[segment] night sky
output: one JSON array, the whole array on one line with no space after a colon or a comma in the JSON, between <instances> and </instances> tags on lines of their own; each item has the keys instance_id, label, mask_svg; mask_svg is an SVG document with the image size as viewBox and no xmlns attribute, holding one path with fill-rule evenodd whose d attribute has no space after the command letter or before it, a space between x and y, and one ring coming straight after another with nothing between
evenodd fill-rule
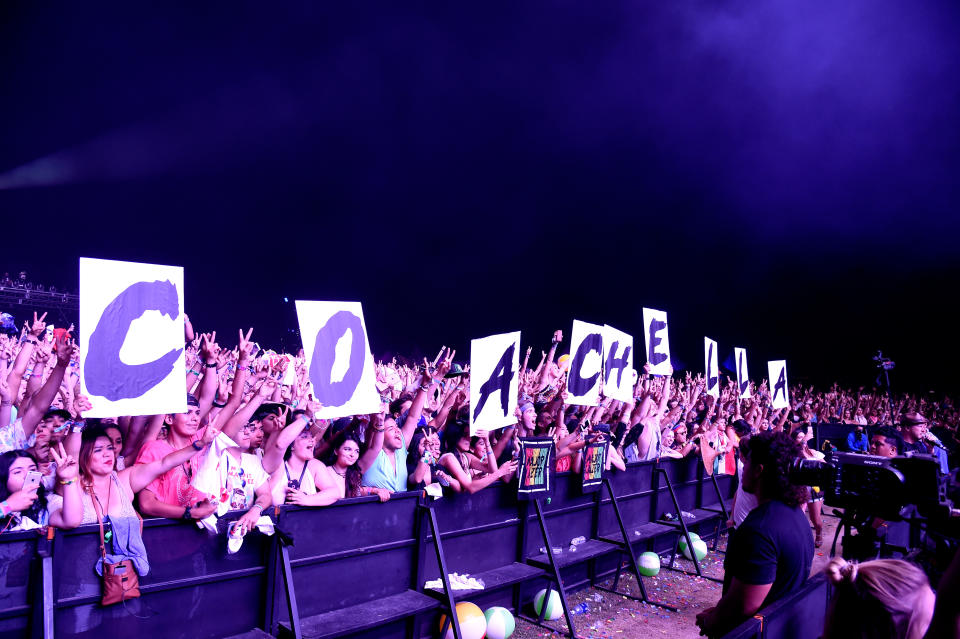
<instances>
[{"instance_id":1,"label":"night sky","mask_svg":"<svg viewBox=\"0 0 960 639\"><path fill-rule=\"evenodd\" d=\"M895 387L957 391L960 354L953 311L960 272L960 37L960 6L955 2L770 2L365 3L243 6L235 3L128 5L97 13L85 5L0 7L0 212L5 222L0 271L28 270L32 280L76 289L78 256L184 265L187 309L198 329L216 329L232 347L238 327L252 325L261 344L276 346L296 326L293 299L361 300L374 353L435 354L441 344L454 345L466 360L470 338L520 329L540 353L557 327L568 337L572 318L611 324L642 339L641 307L667 310L675 362L700 370L704 334L719 341L721 361L734 345L747 347L754 379L765 376L767 359L786 358L792 379L872 385L877 347L896 360Z\"/></svg>"}]
</instances>

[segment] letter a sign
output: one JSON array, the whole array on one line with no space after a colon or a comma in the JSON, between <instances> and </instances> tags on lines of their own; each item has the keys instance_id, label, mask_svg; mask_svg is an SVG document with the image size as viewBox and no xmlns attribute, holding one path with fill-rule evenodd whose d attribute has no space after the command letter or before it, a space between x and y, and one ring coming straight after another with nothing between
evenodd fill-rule
<instances>
[{"instance_id":1,"label":"letter a sign","mask_svg":"<svg viewBox=\"0 0 960 639\"><path fill-rule=\"evenodd\" d=\"M81 390L91 401L92 409L85 414L90 417L108 417L126 415L145 415L186 412L183 299L183 267L178 267L86 258L79 258L80 308Z\"/></svg>"},{"instance_id":2,"label":"letter a sign","mask_svg":"<svg viewBox=\"0 0 960 639\"><path fill-rule=\"evenodd\" d=\"M380 412L380 398L375 385L376 375L360 302L297 301L296 307L310 380L315 398L324 406L316 416L323 419L328 419Z\"/></svg>"},{"instance_id":3,"label":"letter a sign","mask_svg":"<svg viewBox=\"0 0 960 639\"><path fill-rule=\"evenodd\" d=\"M768 361L768 368L769 390L773 409L789 408L789 389L787 381L786 362L785 360Z\"/></svg>"},{"instance_id":4,"label":"letter a sign","mask_svg":"<svg viewBox=\"0 0 960 639\"><path fill-rule=\"evenodd\" d=\"M479 430L493 430L517 423L516 410L518 406L520 331L511 333L495 335L471 341L470 426L470 433L474 434Z\"/></svg>"}]
</instances>

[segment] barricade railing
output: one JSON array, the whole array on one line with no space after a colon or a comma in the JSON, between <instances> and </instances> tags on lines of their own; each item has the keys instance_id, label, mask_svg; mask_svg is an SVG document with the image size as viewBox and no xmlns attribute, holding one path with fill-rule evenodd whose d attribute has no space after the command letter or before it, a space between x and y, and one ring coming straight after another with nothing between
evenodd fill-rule
<instances>
[{"instance_id":1,"label":"barricade railing","mask_svg":"<svg viewBox=\"0 0 960 639\"><path fill-rule=\"evenodd\" d=\"M46 567L40 555L44 540L34 532L0 534L0 575L0 634L5 637L96 637L139 634L152 637L230 637L258 627L276 635L335 636L330 624L337 622L356 636L411 638L433 634L447 594L425 589L425 581L440 578L440 555L432 548L434 533L422 527L421 511L429 506L435 518L447 571L484 576L489 586L481 591L452 592L453 599L468 599L483 607L502 605L516 611L553 577L526 560L545 547L534 510L516 499L516 484L497 483L475 494L461 494L426 503L421 493L399 493L382 505L375 497L343 500L325 508L278 507L266 512L277 524L278 535L248 534L237 554L228 553L226 528L241 513L232 513L220 520L217 536L178 520L146 519L143 534L151 571L140 579L142 597L106 608L99 604L101 583L93 569L99 554L98 527L89 524L70 531L57 531ZM659 474L669 475L682 510L692 510L717 503L717 495L698 458L629 464L627 470L607 475L628 536L674 509ZM544 521L554 545L568 552L573 538L618 537L621 529L606 491L583 495L580 475L557 473L551 498L542 500ZM561 569L562 582L571 592L610 579L621 565L623 553L612 544L609 553ZM669 552L674 540L668 535L633 542L634 551ZM729 499L735 484L729 476L718 477L722 498ZM316 632L317 619L327 622L324 632ZM292 540L292 545L280 545L279 538ZM304 623L299 630L291 617Z\"/></svg>"},{"instance_id":2,"label":"barricade railing","mask_svg":"<svg viewBox=\"0 0 960 639\"><path fill-rule=\"evenodd\" d=\"M720 639L816 639L823 635L827 608L831 593L829 583L824 574L820 573L809 579L798 591L763 608L755 615L724 635Z\"/></svg>"}]
</instances>

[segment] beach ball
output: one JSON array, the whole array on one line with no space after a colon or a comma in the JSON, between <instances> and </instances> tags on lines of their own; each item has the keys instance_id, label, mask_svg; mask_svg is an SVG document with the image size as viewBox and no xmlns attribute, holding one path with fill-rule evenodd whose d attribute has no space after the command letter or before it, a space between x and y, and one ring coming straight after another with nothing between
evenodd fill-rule
<instances>
[{"instance_id":1,"label":"beach ball","mask_svg":"<svg viewBox=\"0 0 960 639\"><path fill-rule=\"evenodd\" d=\"M456 613L460 626L463 639L482 639L486 631L486 619L481 609L476 605L470 602L461 602L456 604ZM451 623L445 635L445 639L454 639L455 637ZM446 620L445 615L441 615L440 622L441 631Z\"/></svg>"},{"instance_id":2,"label":"beach ball","mask_svg":"<svg viewBox=\"0 0 960 639\"><path fill-rule=\"evenodd\" d=\"M486 639L508 639L513 633L515 629L515 621L511 612L507 608L495 606L488 609L483 613L486 619Z\"/></svg>"},{"instance_id":3,"label":"beach ball","mask_svg":"<svg viewBox=\"0 0 960 639\"><path fill-rule=\"evenodd\" d=\"M694 552L698 561L703 560L707 553L707 547L705 542L697 535L693 533L690 533L690 537L693 547ZM679 548L684 557L693 560L685 537L681 535L679 542Z\"/></svg>"},{"instance_id":4,"label":"beach ball","mask_svg":"<svg viewBox=\"0 0 960 639\"><path fill-rule=\"evenodd\" d=\"M562 604L558 593L555 589L551 589L550 593L550 597L546 604L546 610L544 613L544 620L554 620L560 618L563 614ZM541 589L536 595L534 601L534 609L538 617L541 612L546 592L546 589Z\"/></svg>"},{"instance_id":5,"label":"beach ball","mask_svg":"<svg viewBox=\"0 0 960 639\"><path fill-rule=\"evenodd\" d=\"M643 552L638 559L639 570L641 575L647 577L652 577L658 575L661 566L659 555L653 552Z\"/></svg>"}]
</instances>

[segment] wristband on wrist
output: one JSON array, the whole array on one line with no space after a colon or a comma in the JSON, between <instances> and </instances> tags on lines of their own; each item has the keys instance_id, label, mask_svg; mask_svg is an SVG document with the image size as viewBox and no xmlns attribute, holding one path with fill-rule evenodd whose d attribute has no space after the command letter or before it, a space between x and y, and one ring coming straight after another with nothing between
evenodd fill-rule
<instances>
[{"instance_id":1,"label":"wristband on wrist","mask_svg":"<svg viewBox=\"0 0 960 639\"><path fill-rule=\"evenodd\" d=\"M226 402L222 403L217 403L215 400L212 404L213 407L219 408L223 408L226 406Z\"/></svg>"},{"instance_id":2,"label":"wristband on wrist","mask_svg":"<svg viewBox=\"0 0 960 639\"><path fill-rule=\"evenodd\" d=\"M261 513L263 512L264 508L260 504L256 503L254 503L251 507L251 511L254 507L258 508Z\"/></svg>"},{"instance_id":3,"label":"wristband on wrist","mask_svg":"<svg viewBox=\"0 0 960 639\"><path fill-rule=\"evenodd\" d=\"M204 447L202 443L198 440L191 442L191 446L197 451L201 451Z\"/></svg>"},{"instance_id":4,"label":"wristband on wrist","mask_svg":"<svg viewBox=\"0 0 960 639\"><path fill-rule=\"evenodd\" d=\"M196 370L192 369L187 370L187 374L193 374L199 376L200 372Z\"/></svg>"},{"instance_id":5,"label":"wristband on wrist","mask_svg":"<svg viewBox=\"0 0 960 639\"><path fill-rule=\"evenodd\" d=\"M429 390L429 386L425 384L419 387L419 390L424 392L428 392Z\"/></svg>"},{"instance_id":6,"label":"wristband on wrist","mask_svg":"<svg viewBox=\"0 0 960 639\"><path fill-rule=\"evenodd\" d=\"M187 520L192 519L191 513L191 509L192 507L188 505L189 506L185 506L183 516L182 514L182 519Z\"/></svg>"},{"instance_id":7,"label":"wristband on wrist","mask_svg":"<svg viewBox=\"0 0 960 639\"><path fill-rule=\"evenodd\" d=\"M2 501L0 504L0 512L2 512L2 516L5 517L9 516L13 511L6 501Z\"/></svg>"},{"instance_id":8,"label":"wristband on wrist","mask_svg":"<svg viewBox=\"0 0 960 639\"><path fill-rule=\"evenodd\" d=\"M77 482L77 478L75 477L68 480L60 480L60 484L64 486L67 486L73 484Z\"/></svg>"},{"instance_id":9,"label":"wristband on wrist","mask_svg":"<svg viewBox=\"0 0 960 639\"><path fill-rule=\"evenodd\" d=\"M203 365L207 368L216 368L217 366L217 362L215 361L212 363L206 363Z\"/></svg>"}]
</instances>

